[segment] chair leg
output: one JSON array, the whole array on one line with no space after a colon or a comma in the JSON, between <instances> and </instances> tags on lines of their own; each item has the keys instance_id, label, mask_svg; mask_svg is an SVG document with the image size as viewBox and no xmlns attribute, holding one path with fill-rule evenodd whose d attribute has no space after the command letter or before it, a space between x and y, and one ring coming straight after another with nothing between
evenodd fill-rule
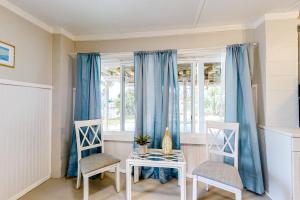
<instances>
[{"instance_id":1,"label":"chair leg","mask_svg":"<svg viewBox=\"0 0 300 200\"><path fill-rule=\"evenodd\" d=\"M115 170L115 178L116 190L119 194L120 190L120 168L118 163Z\"/></svg>"},{"instance_id":2,"label":"chair leg","mask_svg":"<svg viewBox=\"0 0 300 200\"><path fill-rule=\"evenodd\" d=\"M191 192L193 192L192 196L192 200L197 200L197 194L198 182L197 177L195 174L193 177L193 191Z\"/></svg>"},{"instance_id":3,"label":"chair leg","mask_svg":"<svg viewBox=\"0 0 300 200\"><path fill-rule=\"evenodd\" d=\"M242 191L239 191L235 193L235 199L238 200L242 200Z\"/></svg>"},{"instance_id":4,"label":"chair leg","mask_svg":"<svg viewBox=\"0 0 300 200\"><path fill-rule=\"evenodd\" d=\"M209 190L209 184L206 184L206 188L205 188L208 193Z\"/></svg>"},{"instance_id":5,"label":"chair leg","mask_svg":"<svg viewBox=\"0 0 300 200\"><path fill-rule=\"evenodd\" d=\"M88 180L89 182L89 177L85 177L85 175L83 179L84 179L84 195L83 200L88 200L89 192L89 184Z\"/></svg>"},{"instance_id":6,"label":"chair leg","mask_svg":"<svg viewBox=\"0 0 300 200\"><path fill-rule=\"evenodd\" d=\"M81 178L81 172L79 164L78 166L77 177L77 181L76 188L79 189L80 188Z\"/></svg>"}]
</instances>

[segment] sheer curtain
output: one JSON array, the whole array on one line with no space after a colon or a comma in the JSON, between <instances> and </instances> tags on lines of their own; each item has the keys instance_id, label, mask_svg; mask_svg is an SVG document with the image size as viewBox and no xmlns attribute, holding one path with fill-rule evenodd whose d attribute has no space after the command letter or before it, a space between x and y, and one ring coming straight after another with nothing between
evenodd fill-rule
<instances>
[{"instance_id":1,"label":"sheer curtain","mask_svg":"<svg viewBox=\"0 0 300 200\"><path fill-rule=\"evenodd\" d=\"M174 50L167 50L163 51L143 52L135 52L134 55L135 77L135 89L136 111L136 121L135 136L142 135L148 135L152 138L149 146L152 148L161 148L161 144L165 128L168 127L172 135L173 149L180 149L179 106L179 100L177 76L177 52ZM141 171L142 178L150 178L160 179L160 183L165 183L173 177L177 176L176 170L168 169L148 168L144 167Z\"/></svg>"},{"instance_id":2,"label":"sheer curtain","mask_svg":"<svg viewBox=\"0 0 300 200\"><path fill-rule=\"evenodd\" d=\"M228 122L238 122L240 125L239 152L239 171L245 188L259 194L264 194L264 186L258 140L258 136L253 103L251 80L251 70L253 67L254 61L253 63L254 46L250 44L229 45L226 49L226 91L225 100L225 120ZM231 163L229 159L224 162Z\"/></svg>"},{"instance_id":3,"label":"sheer curtain","mask_svg":"<svg viewBox=\"0 0 300 200\"><path fill-rule=\"evenodd\" d=\"M77 68L76 89L75 110L74 121L78 120L101 119L101 105L100 80L101 76L100 63L100 53L79 53L77 56ZM67 176L77 176L77 154L76 137L74 128L73 127L72 140L70 154ZM99 150L84 151L82 156L84 157L93 153L101 151Z\"/></svg>"}]
</instances>

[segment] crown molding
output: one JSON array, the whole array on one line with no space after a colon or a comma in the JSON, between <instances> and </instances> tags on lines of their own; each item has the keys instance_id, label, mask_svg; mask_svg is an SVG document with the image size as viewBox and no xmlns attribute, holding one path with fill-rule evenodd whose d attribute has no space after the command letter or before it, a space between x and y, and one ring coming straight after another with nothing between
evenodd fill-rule
<instances>
[{"instance_id":1,"label":"crown molding","mask_svg":"<svg viewBox=\"0 0 300 200\"><path fill-rule=\"evenodd\" d=\"M74 41L75 41L75 36L70 32L60 27L55 27L57 28L53 28L53 32L51 33L56 34L60 34L65 36Z\"/></svg>"},{"instance_id":2,"label":"crown molding","mask_svg":"<svg viewBox=\"0 0 300 200\"><path fill-rule=\"evenodd\" d=\"M265 21L272 20L276 20L291 19L297 19L299 16L299 12L297 11L290 11L292 12L276 13L268 13L264 15Z\"/></svg>"},{"instance_id":3,"label":"crown molding","mask_svg":"<svg viewBox=\"0 0 300 200\"><path fill-rule=\"evenodd\" d=\"M134 38L157 37L164 36L180 35L189 34L205 33L210 32L217 32L238 30L255 29L259 26L266 21L270 20L291 19L295 19L299 17L299 12L295 11L279 13L268 13L259 18L255 21L251 23L247 24L239 24L219 26L199 27L195 26L190 28L181 29L177 29L158 31L135 32L129 33L107 34L83 35L75 35L61 27L53 27L44 22L28 13L6 0L0 0L0 5L13 12L23 18L27 20L46 31L52 34L61 34L65 36L74 41L105 40L129 39ZM196 23L201 14L201 10L203 5L199 5L197 15L194 21L194 25ZM294 8L300 5L300 0L292 7Z\"/></svg>"},{"instance_id":4,"label":"crown molding","mask_svg":"<svg viewBox=\"0 0 300 200\"><path fill-rule=\"evenodd\" d=\"M28 13L18 7L6 0L0 0L0 5L11 11L16 14L30 22L34 24L48 32L51 33L53 32L53 27L52 27L40 20Z\"/></svg>"},{"instance_id":5,"label":"crown molding","mask_svg":"<svg viewBox=\"0 0 300 200\"><path fill-rule=\"evenodd\" d=\"M0 5L14 13L26 20L37 26L46 31L52 34L57 33L55 34L60 34L64 35L69 38L69 39L74 40L74 35L71 33L62 28L55 28L51 26L39 19L33 16L27 12L18 7L6 0L0 0Z\"/></svg>"},{"instance_id":6,"label":"crown molding","mask_svg":"<svg viewBox=\"0 0 300 200\"><path fill-rule=\"evenodd\" d=\"M277 20L292 19L297 19L299 16L299 12L295 11L290 11L292 12L276 13L268 13L259 18L251 24L248 26L251 27L254 29L258 28L260 25L267 21Z\"/></svg>"},{"instance_id":7,"label":"crown molding","mask_svg":"<svg viewBox=\"0 0 300 200\"><path fill-rule=\"evenodd\" d=\"M258 19L248 25L250 27L252 28L250 29L256 29L262 24L265 22L265 15L258 18Z\"/></svg>"},{"instance_id":8,"label":"crown molding","mask_svg":"<svg viewBox=\"0 0 300 200\"><path fill-rule=\"evenodd\" d=\"M247 26L240 24L236 24L236 25L214 26L206 27L190 28L182 29L178 29L159 31L136 32L129 33L113 34L106 34L84 35L79 35L74 37L75 41L80 41L99 40L108 40L127 39L138 38L153 37L157 37L177 35L194 34L200 33L215 32L229 31L236 30L243 30L248 29L248 26Z\"/></svg>"}]
</instances>

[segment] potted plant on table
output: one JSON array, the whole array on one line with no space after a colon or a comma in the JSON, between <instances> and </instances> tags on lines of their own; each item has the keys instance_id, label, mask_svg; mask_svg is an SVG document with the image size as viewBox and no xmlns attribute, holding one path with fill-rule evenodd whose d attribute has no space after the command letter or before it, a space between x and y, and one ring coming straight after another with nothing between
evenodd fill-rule
<instances>
[{"instance_id":1,"label":"potted plant on table","mask_svg":"<svg viewBox=\"0 0 300 200\"><path fill-rule=\"evenodd\" d=\"M147 152L147 144L151 142L148 141L152 138L150 136L146 135L142 136L144 135L140 135L140 136L135 137L135 139L134 139L137 144L139 145L138 152L140 154L146 154Z\"/></svg>"}]
</instances>

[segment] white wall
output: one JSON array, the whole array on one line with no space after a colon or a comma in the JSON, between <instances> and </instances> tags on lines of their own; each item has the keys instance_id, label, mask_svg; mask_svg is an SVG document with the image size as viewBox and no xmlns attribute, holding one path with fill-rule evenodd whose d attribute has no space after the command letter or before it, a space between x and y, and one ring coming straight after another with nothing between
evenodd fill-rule
<instances>
[{"instance_id":1,"label":"white wall","mask_svg":"<svg viewBox=\"0 0 300 200\"><path fill-rule=\"evenodd\" d=\"M253 42L254 38L254 34L253 30L234 30L230 31L224 31L204 33L190 34L170 36L155 37L141 38L125 39L115 40L93 41L77 41L75 44L75 50L78 52L89 52L94 51L103 53L122 52L129 52L145 50L175 49L182 49L205 48L219 48L231 44L249 42Z\"/></svg>"},{"instance_id":2,"label":"white wall","mask_svg":"<svg viewBox=\"0 0 300 200\"><path fill-rule=\"evenodd\" d=\"M0 108L1 112L0 119L0 155L1 159L0 174L0 200L15 199L39 184L46 180L50 177L51 159L51 121L52 91L51 87L52 83L52 35L15 14L0 6L0 40L16 46L16 65L14 69L4 67L0 66Z\"/></svg>"},{"instance_id":3,"label":"white wall","mask_svg":"<svg viewBox=\"0 0 300 200\"><path fill-rule=\"evenodd\" d=\"M2 41L13 45L16 47L15 52L16 65L15 69L0 66L0 78L13 80L27 82L43 84L52 84L52 34L47 32L8 10L0 6L0 41Z\"/></svg>"},{"instance_id":4,"label":"white wall","mask_svg":"<svg viewBox=\"0 0 300 200\"><path fill-rule=\"evenodd\" d=\"M266 40L265 27L265 23L262 23L255 31L255 40L257 43L257 45L255 53L255 58L254 73L253 78L254 84L257 84L257 94L258 120L257 120L259 125L260 124L264 125L265 123L265 114L266 94Z\"/></svg>"},{"instance_id":5,"label":"white wall","mask_svg":"<svg viewBox=\"0 0 300 200\"><path fill-rule=\"evenodd\" d=\"M297 19L286 19L282 20L267 20L255 30L255 38L259 43L258 68L256 68L255 79L259 86L259 123L266 126L289 127L298 127L298 48Z\"/></svg>"},{"instance_id":6,"label":"white wall","mask_svg":"<svg viewBox=\"0 0 300 200\"><path fill-rule=\"evenodd\" d=\"M0 199L16 199L29 190L46 180L50 177L51 159L51 88L40 88L40 86L24 86L23 83L12 83L18 85L10 85L2 84L2 80L0 80L0 93L3 94L0 100L0 108L1 112L0 119L0 155L1 159L0 182Z\"/></svg>"},{"instance_id":7,"label":"white wall","mask_svg":"<svg viewBox=\"0 0 300 200\"><path fill-rule=\"evenodd\" d=\"M73 97L72 84L74 64L73 62L74 60L69 54L74 51L74 42L64 36L57 34L53 35L53 73L52 77L53 83L53 101L52 132L52 177L57 178L65 176L67 168L67 164L69 157L71 139L72 127L72 107Z\"/></svg>"},{"instance_id":8,"label":"white wall","mask_svg":"<svg viewBox=\"0 0 300 200\"><path fill-rule=\"evenodd\" d=\"M266 42L267 46L266 59L266 84L267 82L266 89L266 126L298 127L298 79L298 42L297 23L297 19L291 19L289 20L271 20L266 22Z\"/></svg>"}]
</instances>

